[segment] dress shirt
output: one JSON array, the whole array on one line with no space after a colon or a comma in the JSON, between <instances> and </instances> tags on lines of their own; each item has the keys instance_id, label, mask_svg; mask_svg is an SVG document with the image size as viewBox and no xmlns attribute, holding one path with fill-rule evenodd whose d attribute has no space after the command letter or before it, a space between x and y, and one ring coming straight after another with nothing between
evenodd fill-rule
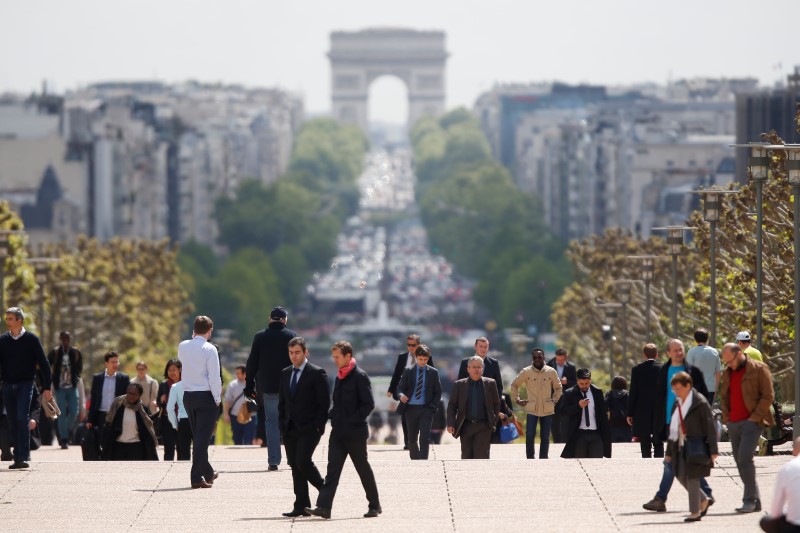
<instances>
[{"instance_id":1,"label":"dress shirt","mask_svg":"<svg viewBox=\"0 0 800 533\"><path fill-rule=\"evenodd\" d=\"M409 352L407 355L407 359L405 367L407 369L413 367L416 363L416 359L415 355Z\"/></svg>"},{"instance_id":2,"label":"dress shirt","mask_svg":"<svg viewBox=\"0 0 800 533\"><path fill-rule=\"evenodd\" d=\"M595 410L594 397L590 388L586 393L581 392L581 394L585 394L585 398L589 400L588 406L589 416L589 425L586 424L585 409L581 407L580 414L581 418L580 429L585 430L598 430Z\"/></svg>"},{"instance_id":3,"label":"dress shirt","mask_svg":"<svg viewBox=\"0 0 800 533\"><path fill-rule=\"evenodd\" d=\"M797 456L787 463L779 470L774 487L774 494L770 516L774 518L784 515L787 521L796 526L800 526L800 456Z\"/></svg>"},{"instance_id":4,"label":"dress shirt","mask_svg":"<svg viewBox=\"0 0 800 533\"><path fill-rule=\"evenodd\" d=\"M566 365L561 366L556 363L555 368L557 372L559 380L561 380L563 377L564 370L566 366Z\"/></svg>"},{"instance_id":5,"label":"dress shirt","mask_svg":"<svg viewBox=\"0 0 800 533\"><path fill-rule=\"evenodd\" d=\"M104 379L102 391L102 397L100 402L99 411L108 412L115 398L116 382L116 377L117 373L111 376L104 372Z\"/></svg>"},{"instance_id":6,"label":"dress shirt","mask_svg":"<svg viewBox=\"0 0 800 533\"><path fill-rule=\"evenodd\" d=\"M177 431L179 419L188 418L188 414L185 408L183 399L184 393L183 382L177 382L171 386L166 408L169 421ZM175 410L176 404L178 407L178 412L177 417Z\"/></svg>"},{"instance_id":7,"label":"dress shirt","mask_svg":"<svg viewBox=\"0 0 800 533\"><path fill-rule=\"evenodd\" d=\"M425 401L426 383L426 375L425 368L417 365L414 375L415 376L413 386L410 390L410 395L408 405L423 405L427 402ZM416 397L416 393L417 385L420 379L422 379L422 387L421 394L419 398ZM421 372L421 378L419 377Z\"/></svg>"},{"instance_id":8,"label":"dress shirt","mask_svg":"<svg viewBox=\"0 0 800 533\"><path fill-rule=\"evenodd\" d=\"M10 335L13 340L17 340L23 336L26 331L24 327L22 327L19 334L16 336L15 336L9 332Z\"/></svg>"},{"instance_id":9,"label":"dress shirt","mask_svg":"<svg viewBox=\"0 0 800 533\"><path fill-rule=\"evenodd\" d=\"M182 364L181 380L184 392L195 392L210 391L214 397L215 403L219 404L221 400L222 386L220 376L219 357L215 348L203 337L199 335L192 339L181 342L178 349L178 358Z\"/></svg>"}]
</instances>

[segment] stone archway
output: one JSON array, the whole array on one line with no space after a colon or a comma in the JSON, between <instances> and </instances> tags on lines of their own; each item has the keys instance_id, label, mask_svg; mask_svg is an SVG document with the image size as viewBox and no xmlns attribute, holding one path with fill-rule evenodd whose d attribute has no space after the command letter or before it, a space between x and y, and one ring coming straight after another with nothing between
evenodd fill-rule
<instances>
[{"instance_id":1,"label":"stone archway","mask_svg":"<svg viewBox=\"0 0 800 533\"><path fill-rule=\"evenodd\" d=\"M368 29L354 32L331 32L331 48L328 56L331 64L332 96L332 109L334 118L343 122L355 124L367 132L369 87L373 80L384 75L392 75L402 80L408 89L409 113L407 125L411 128L419 118L425 115L439 116L445 112L445 65L448 55L445 48L445 33L440 31L419 31L407 29Z\"/></svg>"}]
</instances>

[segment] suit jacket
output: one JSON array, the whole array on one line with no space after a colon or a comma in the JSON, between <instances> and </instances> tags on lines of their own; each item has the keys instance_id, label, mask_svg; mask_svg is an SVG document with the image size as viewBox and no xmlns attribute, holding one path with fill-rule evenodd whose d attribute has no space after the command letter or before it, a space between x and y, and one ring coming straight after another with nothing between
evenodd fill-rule
<instances>
[{"instance_id":1,"label":"suit jacket","mask_svg":"<svg viewBox=\"0 0 800 533\"><path fill-rule=\"evenodd\" d=\"M655 417L656 391L658 377L662 364L654 359L649 359L632 368L629 400L628 405L627 416L633 418L632 435L639 437L647 437L660 434L661 428L655 427Z\"/></svg>"},{"instance_id":2,"label":"suit jacket","mask_svg":"<svg viewBox=\"0 0 800 533\"><path fill-rule=\"evenodd\" d=\"M563 373L563 377L566 377L567 381L566 384L562 384L562 389L564 391L577 385L577 374L576 376L577 369L575 365L569 361L566 361ZM549 366L557 371L558 371L555 357L546 364Z\"/></svg>"},{"instance_id":3,"label":"suit jacket","mask_svg":"<svg viewBox=\"0 0 800 533\"><path fill-rule=\"evenodd\" d=\"M426 364L425 371L425 407L431 409L434 414L438 408L442 392L440 378L438 370ZM416 372L417 364L413 367L405 370L401 378L396 392L398 396L402 393L411 399L415 391L416 383ZM409 404L400 402L396 409L397 413L402 415L407 409Z\"/></svg>"},{"instance_id":4,"label":"suit jacket","mask_svg":"<svg viewBox=\"0 0 800 533\"><path fill-rule=\"evenodd\" d=\"M573 458L575 445L580 425L583 411L578 402L583 399L583 395L578 386L574 386L564 393L559 403L562 403L561 414L568 418L566 426L568 432L567 439L561 457L566 458ZM603 456L611 458L611 438L608 425L607 410L602 390L590 384L590 391L593 397L593 403L597 427L603 442Z\"/></svg>"},{"instance_id":5,"label":"suit jacket","mask_svg":"<svg viewBox=\"0 0 800 533\"><path fill-rule=\"evenodd\" d=\"M460 379L454 383L447 409L447 426L455 428L454 436L458 438L468 413L469 405L469 382L471 378ZM493 431L498 420L500 409L500 398L497 392L497 385L494 380L484 376L481 379L483 383L485 404L487 415L487 430Z\"/></svg>"},{"instance_id":6,"label":"suit jacket","mask_svg":"<svg viewBox=\"0 0 800 533\"><path fill-rule=\"evenodd\" d=\"M665 426L668 422L666 412L667 389L671 385L667 382L668 376L668 371L671 366L671 360L667 360L660 368L658 378L656 385L656 393L654 409L654 429L660 436L661 440L666 441L668 436L665 430ZM708 393L702 371L696 367L690 365L684 360L684 366L692 378L694 390L695 389L708 399Z\"/></svg>"},{"instance_id":7,"label":"suit jacket","mask_svg":"<svg viewBox=\"0 0 800 533\"><path fill-rule=\"evenodd\" d=\"M102 400L102 396L104 377L105 371L93 375L92 381L90 406L88 418L89 423L94 424L94 418L98 411ZM126 394L130 381L129 376L121 372L117 372L116 377L115 391L114 394L115 398Z\"/></svg>"},{"instance_id":8,"label":"suit jacket","mask_svg":"<svg viewBox=\"0 0 800 533\"><path fill-rule=\"evenodd\" d=\"M483 377L493 379L496 383L498 395L502 394L503 390L503 383L498 360L488 356L484 360L484 364ZM459 380L469 378L467 367L469 357L463 359L461 362L457 379Z\"/></svg>"},{"instance_id":9,"label":"suit jacket","mask_svg":"<svg viewBox=\"0 0 800 533\"><path fill-rule=\"evenodd\" d=\"M398 355L396 365L391 378L388 390L392 395L395 400L399 400L397 393L397 388L404 371L405 371L408 356L408 352L405 352ZM430 356L428 363L429 366L433 367L434 363L433 356Z\"/></svg>"},{"instance_id":10,"label":"suit jacket","mask_svg":"<svg viewBox=\"0 0 800 533\"><path fill-rule=\"evenodd\" d=\"M374 398L372 392L370 378L366 373L356 365L344 379L336 378L333 393L333 404L329 414L332 428L331 435L341 438L367 439L369 435L367 419L374 408Z\"/></svg>"},{"instance_id":11,"label":"suit jacket","mask_svg":"<svg viewBox=\"0 0 800 533\"><path fill-rule=\"evenodd\" d=\"M281 374L278 406L279 416L279 425L282 433L288 431L290 422L298 431L305 432L317 431L319 435L324 434L330 406L330 392L325 370L311 363L307 362L297 382L294 396L290 393L290 385L294 366L290 366L284 369Z\"/></svg>"}]
</instances>

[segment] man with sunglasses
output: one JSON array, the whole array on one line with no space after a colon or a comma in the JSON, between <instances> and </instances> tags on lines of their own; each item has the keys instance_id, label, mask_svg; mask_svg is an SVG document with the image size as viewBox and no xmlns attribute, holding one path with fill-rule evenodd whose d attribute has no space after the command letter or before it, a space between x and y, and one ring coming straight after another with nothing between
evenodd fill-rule
<instances>
[{"instance_id":1,"label":"man with sunglasses","mask_svg":"<svg viewBox=\"0 0 800 533\"><path fill-rule=\"evenodd\" d=\"M420 335L411 333L407 336L406 343L407 351L398 355L397 362L386 394L387 398L392 398L398 402L400 399L397 393L397 388L404 371L409 368L413 368L416 363L416 357L415 352L417 348L421 344ZM401 419L403 432L404 446L404 450L408 450L408 428L405 414L402 414ZM428 366L434 366L433 357L431 356L428 361Z\"/></svg>"}]
</instances>

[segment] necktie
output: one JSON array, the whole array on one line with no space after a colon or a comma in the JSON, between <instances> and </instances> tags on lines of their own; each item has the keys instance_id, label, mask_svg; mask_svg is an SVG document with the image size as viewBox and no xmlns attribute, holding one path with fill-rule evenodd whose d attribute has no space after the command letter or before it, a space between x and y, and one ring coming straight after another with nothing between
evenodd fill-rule
<instances>
[{"instance_id":1,"label":"necktie","mask_svg":"<svg viewBox=\"0 0 800 533\"><path fill-rule=\"evenodd\" d=\"M415 392L415 399L421 399L422 394L424 371L420 371L418 366L417 373L417 382Z\"/></svg>"},{"instance_id":2,"label":"necktie","mask_svg":"<svg viewBox=\"0 0 800 533\"><path fill-rule=\"evenodd\" d=\"M584 406L584 410L585 422L587 429L590 425L590 418L588 404ZM587 399L587 393L583 391L583 395L584 399Z\"/></svg>"},{"instance_id":3,"label":"necktie","mask_svg":"<svg viewBox=\"0 0 800 533\"><path fill-rule=\"evenodd\" d=\"M299 371L299 369L298 368L294 368L292 378L290 384L290 393L293 397L294 396L296 389Z\"/></svg>"}]
</instances>

